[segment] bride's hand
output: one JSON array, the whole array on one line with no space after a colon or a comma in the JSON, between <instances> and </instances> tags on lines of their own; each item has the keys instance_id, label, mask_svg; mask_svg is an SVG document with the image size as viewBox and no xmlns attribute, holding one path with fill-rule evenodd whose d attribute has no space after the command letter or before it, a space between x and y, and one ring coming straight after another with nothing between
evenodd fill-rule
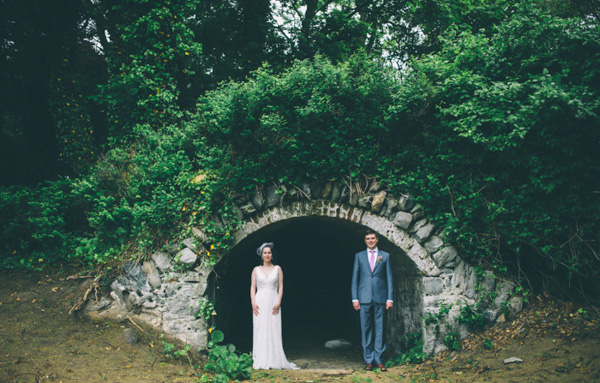
<instances>
[{"instance_id":1,"label":"bride's hand","mask_svg":"<svg viewBox=\"0 0 600 383\"><path fill-rule=\"evenodd\" d=\"M281 304L277 303L273 306L272 314L274 315L278 314L278 313L280 309L280 305Z\"/></svg>"},{"instance_id":2,"label":"bride's hand","mask_svg":"<svg viewBox=\"0 0 600 383\"><path fill-rule=\"evenodd\" d=\"M258 316L259 314L259 306L257 304L253 304L252 307L253 312L255 316Z\"/></svg>"}]
</instances>

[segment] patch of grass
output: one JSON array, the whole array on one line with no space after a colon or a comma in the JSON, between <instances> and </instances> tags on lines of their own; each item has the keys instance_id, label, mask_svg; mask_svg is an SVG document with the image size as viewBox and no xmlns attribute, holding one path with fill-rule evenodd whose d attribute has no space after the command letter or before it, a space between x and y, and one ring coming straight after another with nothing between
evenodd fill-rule
<instances>
[{"instance_id":1,"label":"patch of grass","mask_svg":"<svg viewBox=\"0 0 600 383\"><path fill-rule=\"evenodd\" d=\"M355 375L352 378L352 382L357 383L370 383L374 381L371 378L367 377L362 377Z\"/></svg>"}]
</instances>

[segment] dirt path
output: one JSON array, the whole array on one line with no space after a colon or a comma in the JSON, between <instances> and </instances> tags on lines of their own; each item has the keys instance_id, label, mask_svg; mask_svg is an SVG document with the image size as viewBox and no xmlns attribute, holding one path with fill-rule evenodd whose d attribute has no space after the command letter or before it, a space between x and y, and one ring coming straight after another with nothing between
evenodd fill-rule
<instances>
[{"instance_id":1,"label":"dirt path","mask_svg":"<svg viewBox=\"0 0 600 383\"><path fill-rule=\"evenodd\" d=\"M163 347L157 333L145 335L130 323L94 323L67 313L81 294L80 281L68 280L66 273L32 275L22 274L1 274L0 285L0 382L112 382L116 383L151 382L194 382L198 380L188 362L165 357L162 353ZM319 368L296 371L259 371L254 373L251 381L262 382L453 382L600 382L600 324L589 310L578 312L579 307L543 299L524 311L520 317L497 326L483 334L473 336L463 343L464 350L457 352L440 354L423 364L395 367L384 373L360 371L362 364L348 356L314 350L319 360L304 356L296 360L301 365L314 366ZM141 340L133 346L125 341L123 333L126 327L133 328ZM520 358L524 362L505 365L503 361L510 356ZM490 351L482 346L485 337L495 344Z\"/></svg>"}]
</instances>

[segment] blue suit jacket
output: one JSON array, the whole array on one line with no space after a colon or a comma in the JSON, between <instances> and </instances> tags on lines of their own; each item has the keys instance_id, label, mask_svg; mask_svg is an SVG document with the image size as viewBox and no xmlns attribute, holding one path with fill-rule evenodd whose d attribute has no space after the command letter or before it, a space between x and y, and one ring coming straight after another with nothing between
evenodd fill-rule
<instances>
[{"instance_id":1,"label":"blue suit jacket","mask_svg":"<svg viewBox=\"0 0 600 383\"><path fill-rule=\"evenodd\" d=\"M378 258L381 257L381 261L375 260L375 266L373 272L371 272L367 251L365 250L355 254L351 288L352 300L357 300L362 304L368 304L372 302L379 303L384 303L389 300L393 302L393 279L389 253L378 250Z\"/></svg>"}]
</instances>

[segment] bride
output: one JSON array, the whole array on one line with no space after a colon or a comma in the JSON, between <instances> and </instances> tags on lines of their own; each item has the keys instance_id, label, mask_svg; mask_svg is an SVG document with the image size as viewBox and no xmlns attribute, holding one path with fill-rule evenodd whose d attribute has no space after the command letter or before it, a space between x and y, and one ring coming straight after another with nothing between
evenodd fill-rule
<instances>
[{"instance_id":1,"label":"bride","mask_svg":"<svg viewBox=\"0 0 600 383\"><path fill-rule=\"evenodd\" d=\"M288 362L283 349L281 325L281 312L280 307L283 294L283 273L280 267L273 264L274 243L264 243L257 249L257 253L262 259L262 266L255 267L252 273L250 294L253 313L253 349L252 354L254 362L253 369L299 369L295 364Z\"/></svg>"}]
</instances>

